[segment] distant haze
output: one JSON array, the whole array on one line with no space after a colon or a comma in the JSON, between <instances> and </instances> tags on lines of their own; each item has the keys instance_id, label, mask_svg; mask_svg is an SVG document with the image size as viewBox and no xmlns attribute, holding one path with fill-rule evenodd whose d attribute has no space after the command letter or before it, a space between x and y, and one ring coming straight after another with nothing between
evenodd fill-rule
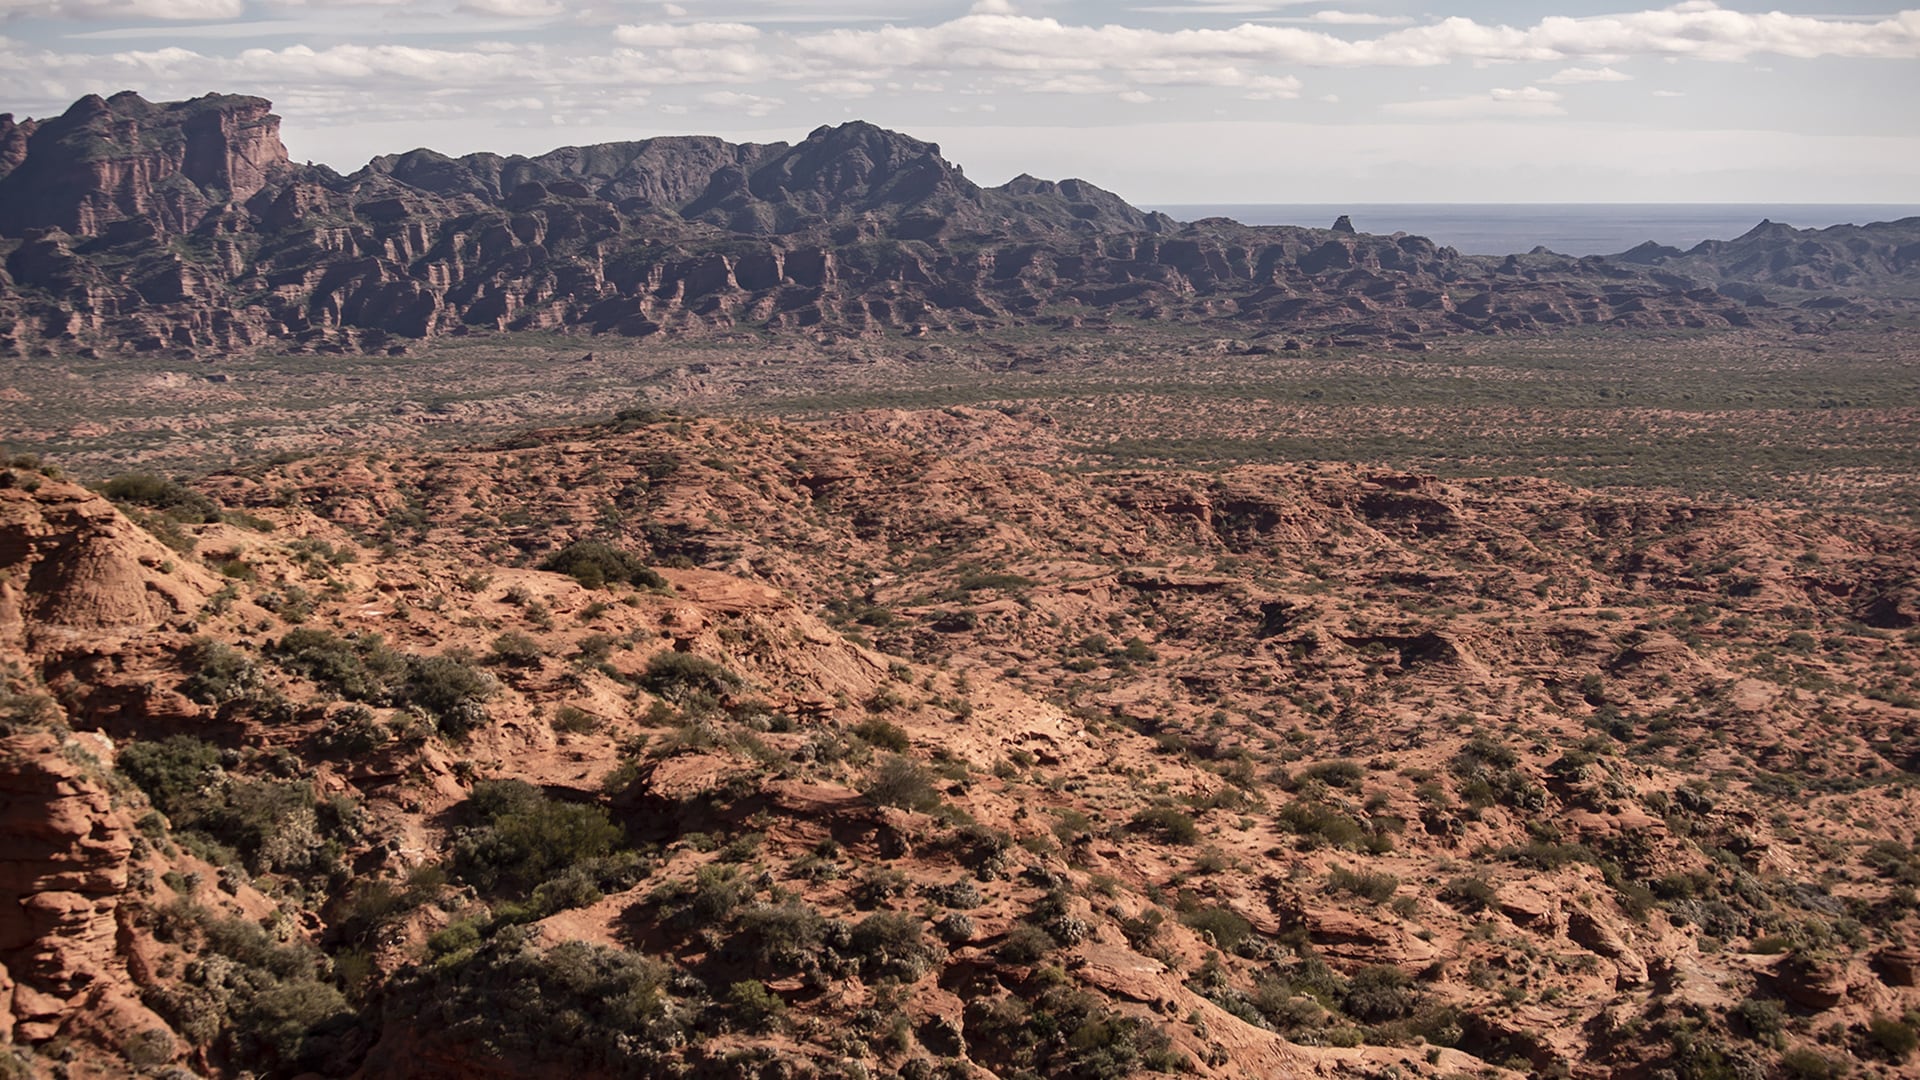
<instances>
[{"instance_id":1,"label":"distant haze","mask_svg":"<svg viewBox=\"0 0 1920 1080\"><path fill-rule=\"evenodd\" d=\"M1149 206L1185 222L1218 215L1252 225L1301 225L1324 228L1344 213L1358 230L1371 233L1411 232L1471 255L1521 254L1541 245L1561 254L1576 256L1616 254L1648 241L1686 250L1704 240L1732 240L1765 219L1805 229L1896 220L1920 215L1920 204L1901 205L1755 204L1714 205L1692 204L1352 204L1178 205Z\"/></svg>"},{"instance_id":2,"label":"distant haze","mask_svg":"<svg viewBox=\"0 0 1920 1080\"><path fill-rule=\"evenodd\" d=\"M1422 0L683 0L0 0L0 111L46 116L86 93L132 89L158 101L217 91L259 94L276 102L293 155L352 171L373 155L426 146L446 152L540 153L558 146L682 133L793 142L818 125L859 118L935 141L984 184L1019 174L1083 177L1138 203L1404 202L1899 202L1920 188L1920 12L1883 0L1781 0L1782 4L1589 0Z\"/></svg>"}]
</instances>

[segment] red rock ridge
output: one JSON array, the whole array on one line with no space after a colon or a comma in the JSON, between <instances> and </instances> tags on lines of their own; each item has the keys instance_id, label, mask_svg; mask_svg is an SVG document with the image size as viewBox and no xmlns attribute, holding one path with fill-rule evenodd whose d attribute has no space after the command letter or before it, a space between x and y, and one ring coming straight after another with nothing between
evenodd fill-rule
<instances>
[{"instance_id":1,"label":"red rock ridge","mask_svg":"<svg viewBox=\"0 0 1920 1080\"><path fill-rule=\"evenodd\" d=\"M161 234L188 232L225 205L241 204L259 192L289 162L270 103L260 98L211 94L190 101L154 104L127 90L106 100L94 94L81 99L55 120L14 124L9 116L0 129L0 181L5 183L5 198L0 200L0 230L17 233L24 223L52 224L73 235L98 236L115 223L137 219Z\"/></svg>"}]
</instances>

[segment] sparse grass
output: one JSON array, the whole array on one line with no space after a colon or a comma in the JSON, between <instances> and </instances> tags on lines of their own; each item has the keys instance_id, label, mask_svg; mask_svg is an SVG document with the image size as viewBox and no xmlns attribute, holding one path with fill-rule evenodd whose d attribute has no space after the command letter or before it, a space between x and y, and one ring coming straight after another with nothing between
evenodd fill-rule
<instances>
[{"instance_id":1,"label":"sparse grass","mask_svg":"<svg viewBox=\"0 0 1920 1080\"><path fill-rule=\"evenodd\" d=\"M1344 892L1376 904L1384 903L1393 896L1400 883L1398 878L1390 874L1350 869L1343 866L1336 866L1329 872L1328 885L1329 891Z\"/></svg>"}]
</instances>

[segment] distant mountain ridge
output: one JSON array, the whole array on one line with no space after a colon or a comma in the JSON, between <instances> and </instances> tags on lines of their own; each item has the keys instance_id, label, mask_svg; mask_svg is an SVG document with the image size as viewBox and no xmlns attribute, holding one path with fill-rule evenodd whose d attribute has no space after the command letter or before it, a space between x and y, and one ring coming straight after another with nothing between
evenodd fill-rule
<instances>
[{"instance_id":1,"label":"distant mountain ridge","mask_svg":"<svg viewBox=\"0 0 1920 1080\"><path fill-rule=\"evenodd\" d=\"M671 137L558 149L535 157L470 154L456 159L423 149L377 158L351 176L289 160L269 101L225 94L160 104L126 93L82 99L57 118L0 123L0 349L22 355L77 349L208 353L264 347L393 351L411 340L485 329L563 329L642 336L722 333L744 328L844 336L1012 325L1095 326L1128 319L1217 323L1243 337L1420 348L1436 336L1467 332L1536 332L1577 325L1714 328L1768 321L1805 328L1920 296L1920 218L1838 233L1766 225L1737 240L1680 251L1644 246L1607 260L1551 255L1469 258L1414 235L1370 236L1343 229L1252 227L1221 219L1182 224L1080 180L1046 181L1023 175L995 189L975 184L935 146L861 121L817 129L797 144L734 144L710 137Z\"/></svg>"}]
</instances>

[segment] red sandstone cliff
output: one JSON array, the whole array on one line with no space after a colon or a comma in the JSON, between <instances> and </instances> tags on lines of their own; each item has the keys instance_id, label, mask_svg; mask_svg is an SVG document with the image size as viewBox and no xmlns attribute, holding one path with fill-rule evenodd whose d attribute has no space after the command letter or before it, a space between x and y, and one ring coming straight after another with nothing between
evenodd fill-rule
<instances>
[{"instance_id":1,"label":"red sandstone cliff","mask_svg":"<svg viewBox=\"0 0 1920 1080\"><path fill-rule=\"evenodd\" d=\"M74 235L97 236L116 222L138 219L160 233L190 232L211 213L229 204L243 204L289 164L270 103L260 98L211 94L188 101L154 104L129 91L105 99L93 94L79 100L60 117L40 123L14 124L10 116L0 123L0 181L6 185L0 204L0 231L15 234L26 228L54 226Z\"/></svg>"}]
</instances>

